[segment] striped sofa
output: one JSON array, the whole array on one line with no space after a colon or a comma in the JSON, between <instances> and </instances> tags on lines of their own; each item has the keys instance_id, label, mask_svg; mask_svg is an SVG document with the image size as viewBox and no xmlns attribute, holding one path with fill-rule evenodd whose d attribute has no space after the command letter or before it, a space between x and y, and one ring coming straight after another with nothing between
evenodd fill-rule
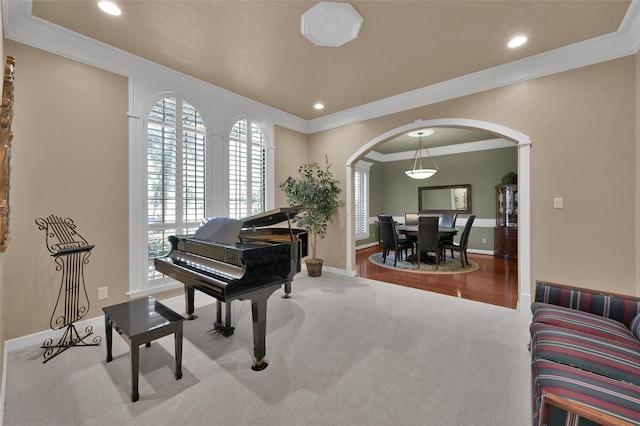
<instances>
[{"instance_id":1,"label":"striped sofa","mask_svg":"<svg viewBox=\"0 0 640 426\"><path fill-rule=\"evenodd\" d=\"M576 425L640 425L640 298L597 291L553 283L537 281L532 309L531 339L533 418L533 426Z\"/></svg>"}]
</instances>

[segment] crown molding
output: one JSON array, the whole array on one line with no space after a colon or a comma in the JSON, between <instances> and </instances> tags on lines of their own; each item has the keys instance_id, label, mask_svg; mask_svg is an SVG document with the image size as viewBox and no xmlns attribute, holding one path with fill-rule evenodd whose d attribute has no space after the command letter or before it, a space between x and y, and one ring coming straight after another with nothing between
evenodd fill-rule
<instances>
[{"instance_id":1,"label":"crown molding","mask_svg":"<svg viewBox=\"0 0 640 426\"><path fill-rule=\"evenodd\" d=\"M6 38L123 75L131 77L133 70L169 74L185 81L190 85L204 86L220 99L245 106L249 109L259 111L273 120L275 124L306 134L310 134L453 99L548 75L636 54L640 48L640 0L632 0L618 31L568 46L446 81L372 102L312 120L306 120L156 64L32 16L31 12L32 0L2 0L4 31Z\"/></svg>"},{"instance_id":2,"label":"crown molding","mask_svg":"<svg viewBox=\"0 0 640 426\"><path fill-rule=\"evenodd\" d=\"M620 26L619 31L620 32L625 34L632 39L635 53L640 49L640 1L632 0L628 10Z\"/></svg>"},{"instance_id":3,"label":"crown molding","mask_svg":"<svg viewBox=\"0 0 640 426\"><path fill-rule=\"evenodd\" d=\"M166 81L173 81L184 87L194 87L223 102L241 106L248 111L258 111L260 115L270 118L275 124L303 133L308 132L308 121L293 115L184 74L77 33L32 15L32 0L2 0L3 24L5 37L12 40L74 60L131 78L142 75L154 75Z\"/></svg>"},{"instance_id":4,"label":"crown molding","mask_svg":"<svg viewBox=\"0 0 640 426\"><path fill-rule=\"evenodd\" d=\"M441 102L541 77L635 54L638 50L638 43L636 39L640 37L640 31L635 23L631 28L639 35L635 38L628 34L620 31L550 51L453 79L383 99L309 121L309 133L317 132ZM630 18L630 22L637 22L639 18Z\"/></svg>"},{"instance_id":5,"label":"crown molding","mask_svg":"<svg viewBox=\"0 0 640 426\"><path fill-rule=\"evenodd\" d=\"M502 138L493 139L443 146L429 148L429 156L434 157L449 155L504 148L514 148L517 146L512 142ZM379 162L387 162L407 160L413 159L415 155L415 150L387 154L383 154L373 150L364 155L367 158ZM426 157L426 150L423 149L422 156Z\"/></svg>"}]
</instances>

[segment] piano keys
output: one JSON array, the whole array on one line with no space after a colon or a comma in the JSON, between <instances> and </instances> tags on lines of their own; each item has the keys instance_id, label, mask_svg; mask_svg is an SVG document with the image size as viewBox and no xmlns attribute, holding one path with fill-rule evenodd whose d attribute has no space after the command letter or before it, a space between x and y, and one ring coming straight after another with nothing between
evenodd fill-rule
<instances>
[{"instance_id":1,"label":"piano keys","mask_svg":"<svg viewBox=\"0 0 640 426\"><path fill-rule=\"evenodd\" d=\"M171 250L167 256L155 259L154 264L157 270L183 283L185 287L185 294L187 319L194 319L194 291L197 290L215 298L217 302L217 320L214 326L226 336L233 334L230 315L230 303L234 300L251 300L253 328L255 362L252 367L256 372L267 367L265 356L266 319L267 299L278 289L284 285L285 297L290 297L292 277L301 270L301 258L307 255L307 235L305 231L291 227L291 221L300 210L296 208L280 208L237 221L227 218L217 218L204 223L193 236L170 236ZM222 303L225 303L226 320L224 324L221 317ZM289 224L287 228L272 227L285 221Z\"/></svg>"}]
</instances>

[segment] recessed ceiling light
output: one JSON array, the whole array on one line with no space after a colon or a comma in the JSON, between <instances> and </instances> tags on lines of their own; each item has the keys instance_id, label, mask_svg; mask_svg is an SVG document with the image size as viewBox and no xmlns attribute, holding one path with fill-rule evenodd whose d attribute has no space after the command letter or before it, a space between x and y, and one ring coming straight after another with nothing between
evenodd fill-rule
<instances>
[{"instance_id":1,"label":"recessed ceiling light","mask_svg":"<svg viewBox=\"0 0 640 426\"><path fill-rule=\"evenodd\" d=\"M510 48L515 48L521 46L527 42L527 37L523 36L516 36L509 41L508 46Z\"/></svg>"},{"instance_id":2,"label":"recessed ceiling light","mask_svg":"<svg viewBox=\"0 0 640 426\"><path fill-rule=\"evenodd\" d=\"M325 109L324 108L324 104L320 103L316 103L315 105L314 103L314 109L319 110Z\"/></svg>"},{"instance_id":3,"label":"recessed ceiling light","mask_svg":"<svg viewBox=\"0 0 640 426\"><path fill-rule=\"evenodd\" d=\"M121 15L121 11L119 7L115 4L109 1L100 1L98 4L99 8L106 13L114 16L118 16Z\"/></svg>"}]
</instances>

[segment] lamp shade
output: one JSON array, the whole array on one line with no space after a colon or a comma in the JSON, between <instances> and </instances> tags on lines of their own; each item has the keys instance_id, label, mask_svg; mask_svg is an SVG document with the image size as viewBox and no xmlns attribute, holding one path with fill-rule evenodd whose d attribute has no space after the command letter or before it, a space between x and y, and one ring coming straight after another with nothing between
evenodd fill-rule
<instances>
[{"instance_id":1,"label":"lamp shade","mask_svg":"<svg viewBox=\"0 0 640 426\"><path fill-rule=\"evenodd\" d=\"M414 133L408 134L411 136L418 135L418 143L413 162L413 167L409 170L405 171L405 174L409 177L415 179L426 179L436 174L439 169L435 161L430 155L428 150L425 146L426 157L434 164L435 168L422 168L423 134L429 135L433 133L433 129L426 129L424 130L420 130Z\"/></svg>"},{"instance_id":2,"label":"lamp shade","mask_svg":"<svg viewBox=\"0 0 640 426\"><path fill-rule=\"evenodd\" d=\"M405 171L405 174L411 178L416 179L425 179L430 177L436 174L438 170L434 169L415 169L413 170L409 170Z\"/></svg>"}]
</instances>

